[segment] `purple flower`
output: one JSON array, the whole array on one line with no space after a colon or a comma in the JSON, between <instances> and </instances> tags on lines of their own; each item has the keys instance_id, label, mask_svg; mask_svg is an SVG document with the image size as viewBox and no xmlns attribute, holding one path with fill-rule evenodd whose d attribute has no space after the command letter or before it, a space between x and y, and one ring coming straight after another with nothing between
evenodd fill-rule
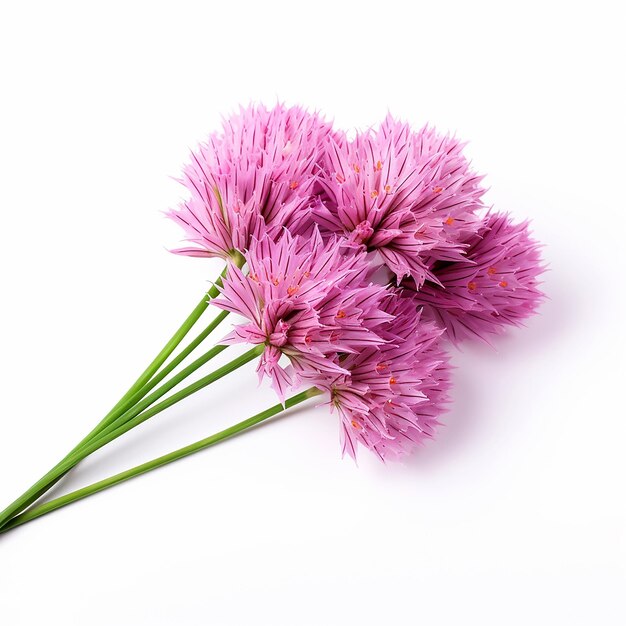
<instances>
[{"instance_id":1,"label":"purple flower","mask_svg":"<svg viewBox=\"0 0 626 626\"><path fill-rule=\"evenodd\" d=\"M321 374L335 376L346 371L340 363L339 355L352 353L383 342L377 329L392 317L381 306L388 296L384 287L369 283L368 278L371 270L364 253L351 250L345 255L341 241L333 239L325 243L317 230L308 238L293 236L286 229L278 240L265 236L259 241L253 239L249 251L244 253L248 268L247 276L234 264L230 265L219 297L213 301L216 306L243 316L248 322L237 325L224 341L231 343L244 342L266 346L258 367L260 378L268 376L282 401L287 390L301 379ZM285 368L280 362L282 357L291 365Z\"/></svg>"},{"instance_id":2,"label":"purple flower","mask_svg":"<svg viewBox=\"0 0 626 626\"><path fill-rule=\"evenodd\" d=\"M340 417L342 451L356 459L357 443L375 452L382 460L395 459L411 451L426 438L431 438L448 401L447 393L450 386L448 356L440 347L438 341L442 331L431 322L422 322L415 299L404 296L398 291L385 301L385 311L393 318L377 331L385 342L346 356L340 363L346 372L338 375L331 372L325 377L318 377L314 383L329 393L331 409L336 408Z\"/></svg>"},{"instance_id":3,"label":"purple flower","mask_svg":"<svg viewBox=\"0 0 626 626\"><path fill-rule=\"evenodd\" d=\"M424 307L424 314L446 330L447 335L455 344L466 338L480 338L487 341L489 334L501 332L506 325L520 325L523 320L534 313L543 297L537 278L546 269L542 263L538 243L530 237L527 222L515 225L506 214L491 213L487 216L478 232L467 240L467 259L455 262L436 262L431 270L439 284L427 282L417 291L416 298Z\"/></svg>"},{"instance_id":4,"label":"purple flower","mask_svg":"<svg viewBox=\"0 0 626 626\"><path fill-rule=\"evenodd\" d=\"M262 106L246 108L224 121L222 132L213 135L191 155L191 163L185 166L182 182L191 197L167 215L183 227L187 241L193 245L172 251L187 256L228 258L247 249L253 237L259 239L266 231L275 236L285 227L298 228L298 223L308 217L308 210L319 190L316 186L316 178L327 139L332 127L315 114L311 114L299 107L287 108L280 104L269 110Z\"/></svg>"},{"instance_id":5,"label":"purple flower","mask_svg":"<svg viewBox=\"0 0 626 626\"><path fill-rule=\"evenodd\" d=\"M434 260L454 261L461 259L465 248L463 240L476 231L479 220L475 214L482 206L480 199L484 191L480 184L481 178L472 172L462 152L464 145L454 138L437 134L434 129L426 127L415 134L407 124L400 123L388 116L378 130L359 134L352 142L343 137L328 140L328 151L321 180L325 193L324 202L315 206L315 220L324 231L343 235L354 245L378 251L383 260L399 279L410 275L419 287L428 275L428 264Z\"/></svg>"}]
</instances>

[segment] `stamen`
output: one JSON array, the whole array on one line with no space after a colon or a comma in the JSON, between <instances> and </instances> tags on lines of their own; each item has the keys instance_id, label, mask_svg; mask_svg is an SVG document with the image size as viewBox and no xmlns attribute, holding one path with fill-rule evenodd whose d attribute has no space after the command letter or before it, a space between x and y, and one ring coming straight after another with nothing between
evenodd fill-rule
<instances>
[{"instance_id":1,"label":"stamen","mask_svg":"<svg viewBox=\"0 0 626 626\"><path fill-rule=\"evenodd\" d=\"M443 188L439 186L435 187L434 186L433 192L436 194L440 194L443 190Z\"/></svg>"},{"instance_id":2,"label":"stamen","mask_svg":"<svg viewBox=\"0 0 626 626\"><path fill-rule=\"evenodd\" d=\"M336 316L338 319L342 319L346 317L346 314L344 310L339 310L336 315Z\"/></svg>"},{"instance_id":3,"label":"stamen","mask_svg":"<svg viewBox=\"0 0 626 626\"><path fill-rule=\"evenodd\" d=\"M504 280L502 280L499 284L500 287L504 288L508 286L508 282Z\"/></svg>"},{"instance_id":4,"label":"stamen","mask_svg":"<svg viewBox=\"0 0 626 626\"><path fill-rule=\"evenodd\" d=\"M340 174L336 174L336 179L339 184L341 184L345 182L345 178L341 175Z\"/></svg>"},{"instance_id":5,"label":"stamen","mask_svg":"<svg viewBox=\"0 0 626 626\"><path fill-rule=\"evenodd\" d=\"M289 286L287 290L288 295L291 296L295 294L299 289L299 287L297 286Z\"/></svg>"},{"instance_id":6,"label":"stamen","mask_svg":"<svg viewBox=\"0 0 626 626\"><path fill-rule=\"evenodd\" d=\"M355 163L353 166L353 168L356 173L360 173L360 169L359 165Z\"/></svg>"},{"instance_id":7,"label":"stamen","mask_svg":"<svg viewBox=\"0 0 626 626\"><path fill-rule=\"evenodd\" d=\"M372 199L376 198L379 194L380 193L376 190L373 190L370 195Z\"/></svg>"},{"instance_id":8,"label":"stamen","mask_svg":"<svg viewBox=\"0 0 626 626\"><path fill-rule=\"evenodd\" d=\"M390 377L389 382L390 385L393 385L397 383L397 380L394 376Z\"/></svg>"},{"instance_id":9,"label":"stamen","mask_svg":"<svg viewBox=\"0 0 626 626\"><path fill-rule=\"evenodd\" d=\"M361 425L355 420L353 420L352 419L351 424L354 429L360 430L361 429Z\"/></svg>"},{"instance_id":10,"label":"stamen","mask_svg":"<svg viewBox=\"0 0 626 626\"><path fill-rule=\"evenodd\" d=\"M379 159L379 161L377 161L375 168L376 171L380 171L382 168L382 163Z\"/></svg>"},{"instance_id":11,"label":"stamen","mask_svg":"<svg viewBox=\"0 0 626 626\"><path fill-rule=\"evenodd\" d=\"M387 194L389 194L391 190L391 186L389 185L385 185L384 189Z\"/></svg>"},{"instance_id":12,"label":"stamen","mask_svg":"<svg viewBox=\"0 0 626 626\"><path fill-rule=\"evenodd\" d=\"M448 217L445 221L444 223L449 226L451 226L454 222L455 221L453 217Z\"/></svg>"},{"instance_id":13,"label":"stamen","mask_svg":"<svg viewBox=\"0 0 626 626\"><path fill-rule=\"evenodd\" d=\"M495 267L491 267L487 270L487 274L490 276L493 276L496 272L497 271Z\"/></svg>"},{"instance_id":14,"label":"stamen","mask_svg":"<svg viewBox=\"0 0 626 626\"><path fill-rule=\"evenodd\" d=\"M477 283L474 281L470 281L467 286L469 291L475 291L477 287Z\"/></svg>"},{"instance_id":15,"label":"stamen","mask_svg":"<svg viewBox=\"0 0 626 626\"><path fill-rule=\"evenodd\" d=\"M298 181L291 181L290 185L289 183L289 187L291 190L295 190L298 186L299 185Z\"/></svg>"}]
</instances>

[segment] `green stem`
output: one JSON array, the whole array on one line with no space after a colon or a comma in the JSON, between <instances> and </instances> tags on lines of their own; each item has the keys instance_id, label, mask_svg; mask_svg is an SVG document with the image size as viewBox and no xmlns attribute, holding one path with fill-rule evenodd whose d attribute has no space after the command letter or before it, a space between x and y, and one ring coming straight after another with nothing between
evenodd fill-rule
<instances>
[{"instance_id":1,"label":"green stem","mask_svg":"<svg viewBox=\"0 0 626 626\"><path fill-rule=\"evenodd\" d=\"M75 453L97 436L110 424L115 421L142 398L161 381L197 347L217 326L228 314L222 311L197 338L175 358L156 378L156 382L151 380L194 325L209 305L210 300L217 296L228 267L226 266L213 286L209 290L153 361L140 376L125 394L105 416L46 476L54 471ZM55 479L39 490L34 490L34 485L0 513L0 528L10 518L34 502L57 482L61 479L64 474L59 474ZM234 251L232 257L233 263L240 268L244 265L246 259L239 253ZM34 484L39 484L45 477Z\"/></svg>"},{"instance_id":2,"label":"green stem","mask_svg":"<svg viewBox=\"0 0 626 626\"><path fill-rule=\"evenodd\" d=\"M175 387L202 366L207 363L227 348L227 345L217 345L209 350L160 387L150 394L142 399L112 421L97 434L79 448L74 452L79 452L101 438L116 430L134 418Z\"/></svg>"},{"instance_id":3,"label":"green stem","mask_svg":"<svg viewBox=\"0 0 626 626\"><path fill-rule=\"evenodd\" d=\"M194 351L221 323L228 315L229 311L221 311L198 336L169 363L160 371L133 396L129 399L128 406L133 406L168 375Z\"/></svg>"},{"instance_id":4,"label":"green stem","mask_svg":"<svg viewBox=\"0 0 626 626\"><path fill-rule=\"evenodd\" d=\"M256 415L211 436L167 454L105 479L30 509L14 518L0 530L2 533L72 503L140 475L158 468L205 449L248 429L320 393L317 388L313 387L286 400L285 405L277 404Z\"/></svg>"},{"instance_id":5,"label":"green stem","mask_svg":"<svg viewBox=\"0 0 626 626\"><path fill-rule=\"evenodd\" d=\"M58 464L6 509L0 517L0 529L4 526L7 521L27 506L27 502L35 495L50 486L80 461L103 446L172 405L216 381L257 357L263 352L265 346L260 344L208 375L191 384L142 413L133 417L115 429L106 434L102 433ZM144 400L142 404L166 387L171 388L172 381L180 382L179 375ZM167 392L162 391L161 395Z\"/></svg>"},{"instance_id":6,"label":"green stem","mask_svg":"<svg viewBox=\"0 0 626 626\"><path fill-rule=\"evenodd\" d=\"M26 491L0 515L0 529L17 513L24 510L36 495L44 492L79 462L103 446L174 404L225 376L261 354L266 346L262 344L255 347L233 360L155 405L143 413L134 416L118 426L113 430L105 434L104 431L53 467L48 473L37 481L31 488ZM182 379L183 370L180 374L154 392L140 403L144 408L169 390ZM210 351L194 363L204 359L208 360ZM215 347L224 349L222 345Z\"/></svg>"},{"instance_id":7,"label":"green stem","mask_svg":"<svg viewBox=\"0 0 626 626\"><path fill-rule=\"evenodd\" d=\"M66 460L72 455L108 428L139 402L144 396L168 375L198 347L228 315L228 311L221 311L198 336L165 367L124 403L118 402L115 406L95 428L60 461L58 465ZM24 506L30 505L53 486L62 476L38 492L33 494Z\"/></svg>"},{"instance_id":8,"label":"green stem","mask_svg":"<svg viewBox=\"0 0 626 626\"><path fill-rule=\"evenodd\" d=\"M226 275L227 267L225 267L218 279L205 295L157 356L110 412L68 455L71 454L118 417L120 410L125 410L130 406L133 399L149 382L188 333L208 307L211 300L219 295L219 289L222 285L222 278ZM216 328L210 324L208 328Z\"/></svg>"}]
</instances>

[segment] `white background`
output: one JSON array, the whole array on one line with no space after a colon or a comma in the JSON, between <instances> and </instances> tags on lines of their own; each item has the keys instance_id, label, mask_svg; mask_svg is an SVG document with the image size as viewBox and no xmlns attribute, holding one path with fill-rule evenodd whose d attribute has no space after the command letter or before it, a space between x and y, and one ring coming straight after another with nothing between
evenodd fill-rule
<instances>
[{"instance_id":1,"label":"white background","mask_svg":"<svg viewBox=\"0 0 626 626\"><path fill-rule=\"evenodd\" d=\"M321 110L346 129L377 123L388 110L418 126L427 121L471 141L467 149L477 170L488 174L488 201L522 219L530 216L551 268L544 283L550 298L526 329L497 340L497 351L474 345L454 354L454 407L437 439L403 465L384 466L364 452L358 465L340 458L336 418L321 408L300 411L194 457L101 494L0 537L0 624L10 626L37 624L143 625L544 624L625 624L626 545L624 379L624 116L623 21L614 2L314 2L265 2L2 3L0 23L0 302L0 505L4 506L50 467L107 411L196 303L220 264L170 255L165 247L177 245L180 232L159 213L178 202L183 190L173 181L191 149L238 103L282 99ZM232 378L177 406L83 465L56 493L77 487L207 435L274 402L268 388L257 389L252 365Z\"/></svg>"}]
</instances>

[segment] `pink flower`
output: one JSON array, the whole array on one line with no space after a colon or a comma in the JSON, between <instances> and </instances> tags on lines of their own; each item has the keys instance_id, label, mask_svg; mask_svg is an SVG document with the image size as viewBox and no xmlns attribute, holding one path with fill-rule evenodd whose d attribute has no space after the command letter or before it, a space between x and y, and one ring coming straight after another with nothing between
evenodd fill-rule
<instances>
[{"instance_id":1,"label":"pink flower","mask_svg":"<svg viewBox=\"0 0 626 626\"><path fill-rule=\"evenodd\" d=\"M472 172L462 152L463 144L451 137L439 135L432 129L426 127L414 134L408 126L388 116L378 130L360 134L351 142L345 138L329 139L324 173L320 180L326 194L325 201L315 206L315 220L324 231L344 235L354 245L378 251L383 260L399 279L410 275L419 286L428 275L428 264L434 260L460 260L464 251L463 240L476 231L478 220L475 214L482 206L480 199L484 191L479 184L481 178Z\"/></svg>"},{"instance_id":2,"label":"pink flower","mask_svg":"<svg viewBox=\"0 0 626 626\"><path fill-rule=\"evenodd\" d=\"M308 216L308 208L317 196L316 179L327 138L331 132L331 126L315 114L310 114L299 107L287 108L280 104L270 110L262 106L246 108L224 121L222 133L213 135L191 155L191 163L185 167L182 182L191 195L177 210L170 211L168 216L184 228L185 235L191 246L177 249L172 252L189 256L230 258L236 251L242 252L248 247L252 238L261 238L266 230L275 237L283 227L297 228L297 224Z\"/></svg>"},{"instance_id":3,"label":"pink flower","mask_svg":"<svg viewBox=\"0 0 626 626\"><path fill-rule=\"evenodd\" d=\"M391 318L381 307L387 293L384 287L368 283L370 268L363 252L344 254L341 241L333 240L324 243L317 229L308 239L291 235L286 229L277 241L266 235L259 241L253 240L249 250L244 254L248 267L247 276L235 265L230 265L220 296L212 302L217 306L243 316L248 322L235 326L233 331L224 341L231 343L244 342L266 346L258 368L260 378L268 376L282 401L287 390L302 378L309 378L315 374L336 375L346 372L339 360L339 354L352 353L384 342L376 330ZM282 357L291 364L286 368L280 363Z\"/></svg>"},{"instance_id":4,"label":"pink flower","mask_svg":"<svg viewBox=\"0 0 626 626\"><path fill-rule=\"evenodd\" d=\"M421 321L417 305L412 297L403 297L398 290L385 303L385 310L393 318L379 329L379 333L386 342L347 356L340 362L346 373L318 377L315 384L329 393L331 408L336 408L340 417L342 451L355 458L358 443L375 452L382 460L395 459L411 451L426 438L431 438L448 401L447 393L450 386L448 357L439 346L438 340L442 332L434 323Z\"/></svg>"},{"instance_id":5,"label":"pink flower","mask_svg":"<svg viewBox=\"0 0 626 626\"><path fill-rule=\"evenodd\" d=\"M447 335L455 344L466 338L477 337L487 341L488 335L502 331L506 325L520 325L522 321L534 313L543 297L537 278L545 269L540 257L539 244L530 237L527 223L514 224L506 214L491 213L486 217L478 233L467 239L467 259L455 262L436 262L431 270L439 284L428 282L416 293L416 300L424 305L425 315L434 320L445 330Z\"/></svg>"}]
</instances>

